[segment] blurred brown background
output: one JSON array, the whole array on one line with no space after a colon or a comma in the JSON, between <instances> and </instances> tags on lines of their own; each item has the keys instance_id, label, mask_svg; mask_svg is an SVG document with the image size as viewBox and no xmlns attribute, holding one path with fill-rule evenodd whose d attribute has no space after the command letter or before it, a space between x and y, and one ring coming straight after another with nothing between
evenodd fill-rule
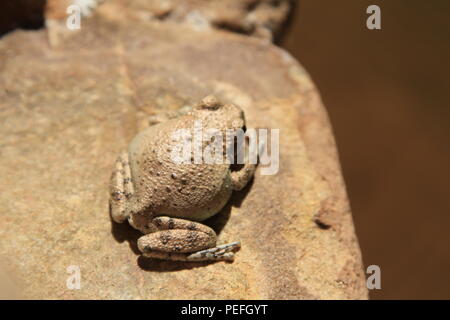
<instances>
[{"instance_id":1,"label":"blurred brown background","mask_svg":"<svg viewBox=\"0 0 450 320\"><path fill-rule=\"evenodd\" d=\"M383 1L347 0L302 0L297 7L287 34L280 44L294 55L308 70L320 90L334 129L365 265L378 264L381 268L382 290L371 290L371 299L450 299L450 103L450 0L405 0ZM366 26L366 7L375 3L381 7L382 30L368 30Z\"/></svg>"}]
</instances>

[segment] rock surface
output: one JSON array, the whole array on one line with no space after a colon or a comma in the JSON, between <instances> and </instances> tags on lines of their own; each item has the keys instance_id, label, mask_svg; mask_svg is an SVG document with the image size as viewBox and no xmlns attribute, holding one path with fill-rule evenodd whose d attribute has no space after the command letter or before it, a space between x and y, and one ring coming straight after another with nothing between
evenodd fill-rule
<instances>
[{"instance_id":1,"label":"rock surface","mask_svg":"<svg viewBox=\"0 0 450 320\"><path fill-rule=\"evenodd\" d=\"M138 12L142 15L146 14L152 18L168 22L184 23L192 26L197 29L201 30L215 28L223 29L264 38L270 38L280 30L289 13L289 10L294 3L292 0L195 0L186 0L181 2L177 0L129 0L121 5Z\"/></svg>"},{"instance_id":2,"label":"rock surface","mask_svg":"<svg viewBox=\"0 0 450 320\"><path fill-rule=\"evenodd\" d=\"M17 31L0 40L0 175L2 179L0 186L0 263L10 282L15 283L17 295L25 298L46 299L201 299L367 299L362 263L331 129L317 91L305 71L284 51L262 40L221 31L199 31L155 21L129 21L114 14L111 7L105 6L91 21L83 21L82 28L54 50L48 47L45 31ZM242 191L234 194L228 205L207 223L219 233L219 244L240 239L242 246L233 263L187 263L153 260L140 257L135 244L140 233L128 226L112 223L109 216L108 199L108 182L117 155L145 124L148 115L174 110L195 102L212 92L223 101L240 105L245 111L248 128L280 128L280 169L277 175L261 175L258 167L254 181ZM78 265L81 272L81 290L68 290L67 285L67 266Z\"/></svg>"}]
</instances>

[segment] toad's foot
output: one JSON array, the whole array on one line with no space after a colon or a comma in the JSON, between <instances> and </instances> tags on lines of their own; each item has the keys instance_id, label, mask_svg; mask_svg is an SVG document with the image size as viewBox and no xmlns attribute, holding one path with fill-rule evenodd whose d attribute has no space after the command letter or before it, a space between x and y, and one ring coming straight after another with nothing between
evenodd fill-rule
<instances>
[{"instance_id":1,"label":"toad's foot","mask_svg":"<svg viewBox=\"0 0 450 320\"><path fill-rule=\"evenodd\" d=\"M234 252L232 251L237 251L240 247L240 242L231 242L231 243L220 245L216 247L203 250L192 253L178 253L155 251L149 251L143 254L146 257L154 258L163 260L182 261L234 261Z\"/></svg>"},{"instance_id":2,"label":"toad's foot","mask_svg":"<svg viewBox=\"0 0 450 320\"><path fill-rule=\"evenodd\" d=\"M235 242L219 246L215 246L217 237L215 231L203 224L186 220L167 217L157 217L152 221L159 231L145 235L138 240L138 248L142 251L144 256L154 258L166 260L185 261L206 261L233 260L234 256L233 252L240 247L240 242Z\"/></svg>"},{"instance_id":3,"label":"toad's foot","mask_svg":"<svg viewBox=\"0 0 450 320\"><path fill-rule=\"evenodd\" d=\"M217 246L213 248L208 249L199 251L192 254L187 257L187 260L191 261L195 261L222 260L230 261L234 260L234 255L233 251L237 251L240 247L240 243L239 241L233 242L226 244Z\"/></svg>"}]
</instances>

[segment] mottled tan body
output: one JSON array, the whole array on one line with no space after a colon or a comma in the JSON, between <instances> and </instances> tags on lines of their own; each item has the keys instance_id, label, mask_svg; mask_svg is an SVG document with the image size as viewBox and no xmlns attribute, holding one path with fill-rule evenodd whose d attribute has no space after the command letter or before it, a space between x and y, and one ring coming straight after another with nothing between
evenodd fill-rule
<instances>
[{"instance_id":1,"label":"mottled tan body","mask_svg":"<svg viewBox=\"0 0 450 320\"><path fill-rule=\"evenodd\" d=\"M111 196L111 213L114 220L120 223L127 219L132 226L146 235L138 239L138 246L145 256L163 259L176 260L232 260L234 255L232 251L239 246L238 242L216 247L217 234L211 228L198 222L207 219L220 211L230 198L232 191L242 189L252 177L256 166L252 164L244 164L240 170L232 171L228 163L206 163L200 158L200 164L192 156L192 163L182 164L174 162L172 152L180 142L174 138L174 132L181 129L188 130L194 138L196 124L201 124L203 132L210 128L218 129L225 138L227 129L243 129L245 124L243 110L233 105L223 105L212 97L207 97L190 112L177 118L165 121L150 127L138 134L131 142L127 151L119 156L111 180L110 190ZM222 150L226 150L231 142L224 139ZM200 145L203 151L209 142L204 142Z\"/></svg>"}]
</instances>

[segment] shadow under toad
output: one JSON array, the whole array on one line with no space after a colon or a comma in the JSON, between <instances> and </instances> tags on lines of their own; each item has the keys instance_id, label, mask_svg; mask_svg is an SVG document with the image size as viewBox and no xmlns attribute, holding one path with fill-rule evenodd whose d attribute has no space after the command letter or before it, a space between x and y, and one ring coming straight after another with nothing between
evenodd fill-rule
<instances>
[{"instance_id":1,"label":"shadow under toad","mask_svg":"<svg viewBox=\"0 0 450 320\"><path fill-rule=\"evenodd\" d=\"M165 272L171 272L189 269L192 269L220 262L221 261L201 262L167 261L144 257L141 253L137 246L137 241L143 234L129 225L128 222L121 223L117 223L113 221L110 214L111 224L111 232L115 240L120 243L127 241L132 252L138 256L137 261L138 266L144 271ZM232 207L240 207L243 201L247 195L253 183L253 178L245 188L238 192L234 192L224 208L218 213L212 217L204 221L203 223L213 228L219 236L230 217ZM224 262L228 264L233 262Z\"/></svg>"}]
</instances>

